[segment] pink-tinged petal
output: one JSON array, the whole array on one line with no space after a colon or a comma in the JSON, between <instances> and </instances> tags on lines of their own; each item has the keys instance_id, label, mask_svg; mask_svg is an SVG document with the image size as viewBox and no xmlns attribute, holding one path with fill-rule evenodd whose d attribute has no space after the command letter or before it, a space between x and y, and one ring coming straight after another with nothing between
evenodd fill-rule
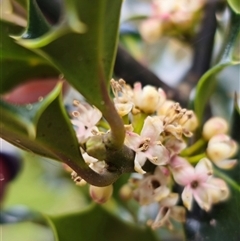
<instances>
[{"instance_id":1,"label":"pink-tinged petal","mask_svg":"<svg viewBox=\"0 0 240 241\"><path fill-rule=\"evenodd\" d=\"M235 159L226 159L228 160L223 160L214 162L215 165L222 169L227 169L225 170L231 169L237 164L237 160Z\"/></svg>"},{"instance_id":2,"label":"pink-tinged petal","mask_svg":"<svg viewBox=\"0 0 240 241\"><path fill-rule=\"evenodd\" d=\"M205 158L204 158L200 160L196 166L195 169L196 177L197 175L199 180L200 178L201 182L205 182L209 177L210 175L211 177L213 173L213 169L212 164L209 159Z\"/></svg>"},{"instance_id":3,"label":"pink-tinged petal","mask_svg":"<svg viewBox=\"0 0 240 241\"><path fill-rule=\"evenodd\" d=\"M166 148L170 151L170 155L173 156L179 154L182 150L186 148L187 145L186 144L183 140L179 140L174 138L171 138L167 140L164 145L165 145Z\"/></svg>"},{"instance_id":4,"label":"pink-tinged petal","mask_svg":"<svg viewBox=\"0 0 240 241\"><path fill-rule=\"evenodd\" d=\"M169 195L160 201L160 205L166 207L172 207L176 205L178 201L179 197L178 193L170 193Z\"/></svg>"},{"instance_id":5,"label":"pink-tinged petal","mask_svg":"<svg viewBox=\"0 0 240 241\"><path fill-rule=\"evenodd\" d=\"M155 145L150 148L149 149L146 153L147 158L154 164L157 165L165 165L169 162L170 158L168 150L163 146L159 145Z\"/></svg>"},{"instance_id":6,"label":"pink-tinged petal","mask_svg":"<svg viewBox=\"0 0 240 241\"><path fill-rule=\"evenodd\" d=\"M189 184L196 178L195 176L195 172L193 166L192 166L183 158L177 156L173 158L172 158L170 162L170 168L172 172L174 180L179 184L185 186Z\"/></svg>"},{"instance_id":7,"label":"pink-tinged petal","mask_svg":"<svg viewBox=\"0 0 240 241\"><path fill-rule=\"evenodd\" d=\"M171 173L169 169L163 166L158 166L155 168L154 175L155 176L156 176L161 180L161 184L164 185L168 185L171 181Z\"/></svg>"},{"instance_id":8,"label":"pink-tinged petal","mask_svg":"<svg viewBox=\"0 0 240 241\"><path fill-rule=\"evenodd\" d=\"M136 151L138 148L142 141L141 137L137 134L133 132L127 131L126 130L125 140L124 142L126 146L127 146L133 150Z\"/></svg>"},{"instance_id":9,"label":"pink-tinged petal","mask_svg":"<svg viewBox=\"0 0 240 241\"><path fill-rule=\"evenodd\" d=\"M174 219L179 222L185 222L186 218L186 209L184 207L178 206L175 206L171 207L171 209L170 216Z\"/></svg>"},{"instance_id":10,"label":"pink-tinged petal","mask_svg":"<svg viewBox=\"0 0 240 241\"><path fill-rule=\"evenodd\" d=\"M205 210L205 211L209 211L211 207L211 199L209 197L207 189L203 186L205 185L201 185L199 186L195 189L193 190L193 194L194 198L200 207L201 208Z\"/></svg>"},{"instance_id":11,"label":"pink-tinged petal","mask_svg":"<svg viewBox=\"0 0 240 241\"><path fill-rule=\"evenodd\" d=\"M181 196L183 201L184 206L189 210L191 210L192 207L193 197L192 189L191 189L190 185L189 185L185 187L183 191Z\"/></svg>"},{"instance_id":12,"label":"pink-tinged petal","mask_svg":"<svg viewBox=\"0 0 240 241\"><path fill-rule=\"evenodd\" d=\"M144 124L141 133L141 137L150 138L151 140L151 142L157 141L159 137L163 130L163 123L161 119L157 116L151 117L149 116L145 119Z\"/></svg>"}]
</instances>

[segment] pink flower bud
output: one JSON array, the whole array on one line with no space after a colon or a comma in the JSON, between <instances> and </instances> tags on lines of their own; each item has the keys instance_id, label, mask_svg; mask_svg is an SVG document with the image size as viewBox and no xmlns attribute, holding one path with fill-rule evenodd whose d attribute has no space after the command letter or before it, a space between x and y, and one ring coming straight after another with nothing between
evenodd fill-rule
<instances>
[{"instance_id":1,"label":"pink flower bud","mask_svg":"<svg viewBox=\"0 0 240 241\"><path fill-rule=\"evenodd\" d=\"M232 168L236 163L236 160L227 160L227 159L232 157L236 154L238 147L237 148L237 143L228 136L224 134L220 134L211 138L208 144L207 150L207 154L208 156L218 167L226 169Z\"/></svg>"},{"instance_id":2,"label":"pink flower bud","mask_svg":"<svg viewBox=\"0 0 240 241\"><path fill-rule=\"evenodd\" d=\"M220 117L214 117L210 119L204 124L202 134L205 139L208 140L215 135L220 134L226 134L228 131L228 124L225 119L224 119Z\"/></svg>"},{"instance_id":3,"label":"pink flower bud","mask_svg":"<svg viewBox=\"0 0 240 241\"><path fill-rule=\"evenodd\" d=\"M113 191L113 186L111 185L103 187L99 187L91 185L90 186L90 190L89 188L90 195L93 200L94 201L100 204L102 204L108 201L112 195Z\"/></svg>"}]
</instances>

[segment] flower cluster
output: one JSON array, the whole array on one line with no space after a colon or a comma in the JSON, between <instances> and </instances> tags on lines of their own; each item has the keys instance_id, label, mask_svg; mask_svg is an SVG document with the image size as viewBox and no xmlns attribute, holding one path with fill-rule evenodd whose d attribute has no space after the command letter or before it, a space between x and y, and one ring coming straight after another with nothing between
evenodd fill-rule
<instances>
[{"instance_id":1,"label":"flower cluster","mask_svg":"<svg viewBox=\"0 0 240 241\"><path fill-rule=\"evenodd\" d=\"M205 0L187 1L189 0L167 0L169 1L161 0L152 0L152 14L149 18L142 22L140 26L140 32L145 41L151 43L155 42L163 35L174 35L178 33L191 35L195 28L201 16L201 11L205 3Z\"/></svg>"},{"instance_id":2,"label":"flower cluster","mask_svg":"<svg viewBox=\"0 0 240 241\"><path fill-rule=\"evenodd\" d=\"M204 124L201 138L195 142L194 132L198 126L198 121L193 111L182 108L178 103L168 99L164 91L150 86L142 87L140 83L136 83L133 88L126 84L124 80L116 81L112 79L111 84L113 96L113 102L118 113L125 123L125 137L124 144L135 152L134 163L134 169L138 176L130 178L120 191L120 196L125 200L132 196L140 205L158 204L159 208L158 213L146 223L154 229L163 226L173 228L171 218L184 223L186 209L191 210L194 199L199 207L206 211L210 211L214 204L226 200L230 194L229 189L225 181L214 176L214 170L215 166L222 168L232 168L238 161L230 158L237 152L237 143L227 135L228 125L224 119L217 117L212 118ZM94 171L101 174L108 164L103 160L96 159L82 149L91 136L103 135L109 131L104 124L101 112L89 104L73 101L76 108L72 113L72 123L76 129L76 133L84 160ZM111 185L103 188L90 186L90 195L96 202L101 203L105 202L111 197L113 186ZM79 185L87 183L73 171L72 178ZM177 185L182 187L182 193L177 193L172 190ZM181 206L180 197L183 204Z\"/></svg>"}]
</instances>

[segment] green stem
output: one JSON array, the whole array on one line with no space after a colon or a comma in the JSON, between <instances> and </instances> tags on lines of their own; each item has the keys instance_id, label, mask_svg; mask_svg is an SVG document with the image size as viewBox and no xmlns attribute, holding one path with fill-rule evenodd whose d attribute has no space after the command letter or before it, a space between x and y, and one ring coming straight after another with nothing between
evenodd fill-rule
<instances>
[{"instance_id":1,"label":"green stem","mask_svg":"<svg viewBox=\"0 0 240 241\"><path fill-rule=\"evenodd\" d=\"M108 148L111 149L120 149L123 145L125 137L125 130L124 125L122 120L118 114L112 101L110 98L107 88L105 80L104 71L103 73L103 68L100 64L99 69L99 77L101 92L102 98L103 96L103 106L102 111L103 115L107 121L110 126L111 130L110 135L107 135L109 139L105 142Z\"/></svg>"},{"instance_id":2,"label":"green stem","mask_svg":"<svg viewBox=\"0 0 240 241\"><path fill-rule=\"evenodd\" d=\"M180 155L184 157L193 155L195 153L203 147L206 143L206 141L204 139L200 139L191 146L183 150L180 154Z\"/></svg>"},{"instance_id":3,"label":"green stem","mask_svg":"<svg viewBox=\"0 0 240 241\"><path fill-rule=\"evenodd\" d=\"M206 157L206 154L204 153L202 153L191 157L187 157L187 159L189 162L189 163L193 164L197 164L199 161L200 160L205 157Z\"/></svg>"},{"instance_id":4,"label":"green stem","mask_svg":"<svg viewBox=\"0 0 240 241\"><path fill-rule=\"evenodd\" d=\"M231 178L219 170L215 168L214 170L214 174L219 177L226 181L229 185L235 189L240 192L240 185Z\"/></svg>"}]
</instances>

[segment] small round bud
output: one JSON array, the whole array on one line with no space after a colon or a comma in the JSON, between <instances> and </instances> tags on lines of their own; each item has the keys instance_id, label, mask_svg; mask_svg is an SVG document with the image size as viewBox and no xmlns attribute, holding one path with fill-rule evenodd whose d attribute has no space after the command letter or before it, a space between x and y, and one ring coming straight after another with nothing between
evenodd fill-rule
<instances>
[{"instance_id":1,"label":"small round bud","mask_svg":"<svg viewBox=\"0 0 240 241\"><path fill-rule=\"evenodd\" d=\"M139 86L135 85L134 88L134 102L136 106L137 107L142 111L148 114L151 114L155 112L159 104L160 98L161 97L159 93L155 87L151 86L146 86L141 90Z\"/></svg>"},{"instance_id":2,"label":"small round bud","mask_svg":"<svg viewBox=\"0 0 240 241\"><path fill-rule=\"evenodd\" d=\"M126 184L122 186L120 190L119 194L122 200L126 201L132 198L133 196L133 191L130 185L128 184Z\"/></svg>"},{"instance_id":3,"label":"small round bud","mask_svg":"<svg viewBox=\"0 0 240 241\"><path fill-rule=\"evenodd\" d=\"M90 188L89 191L90 195L93 200L94 201L100 204L102 204L108 201L112 195L113 191L113 186L111 185L103 187L99 187L91 185L90 184Z\"/></svg>"},{"instance_id":4,"label":"small round bud","mask_svg":"<svg viewBox=\"0 0 240 241\"><path fill-rule=\"evenodd\" d=\"M206 149L208 157L209 157L215 164L221 168L228 169L232 167L236 164L236 160L227 160L227 159L232 157L236 154L238 147L237 148L237 143L228 136L224 134L220 134L211 138L208 144L207 151ZM224 162L222 161L225 160Z\"/></svg>"},{"instance_id":5,"label":"small round bud","mask_svg":"<svg viewBox=\"0 0 240 241\"><path fill-rule=\"evenodd\" d=\"M208 140L215 135L220 134L226 134L228 131L228 124L225 119L224 119L220 117L214 117L210 119L204 124L202 134L205 139Z\"/></svg>"},{"instance_id":6,"label":"small round bud","mask_svg":"<svg viewBox=\"0 0 240 241\"><path fill-rule=\"evenodd\" d=\"M185 123L183 126L184 128L191 132L195 131L197 129L198 125L199 125L198 120L195 114L195 113L192 112L191 116L189 118Z\"/></svg>"}]
</instances>

